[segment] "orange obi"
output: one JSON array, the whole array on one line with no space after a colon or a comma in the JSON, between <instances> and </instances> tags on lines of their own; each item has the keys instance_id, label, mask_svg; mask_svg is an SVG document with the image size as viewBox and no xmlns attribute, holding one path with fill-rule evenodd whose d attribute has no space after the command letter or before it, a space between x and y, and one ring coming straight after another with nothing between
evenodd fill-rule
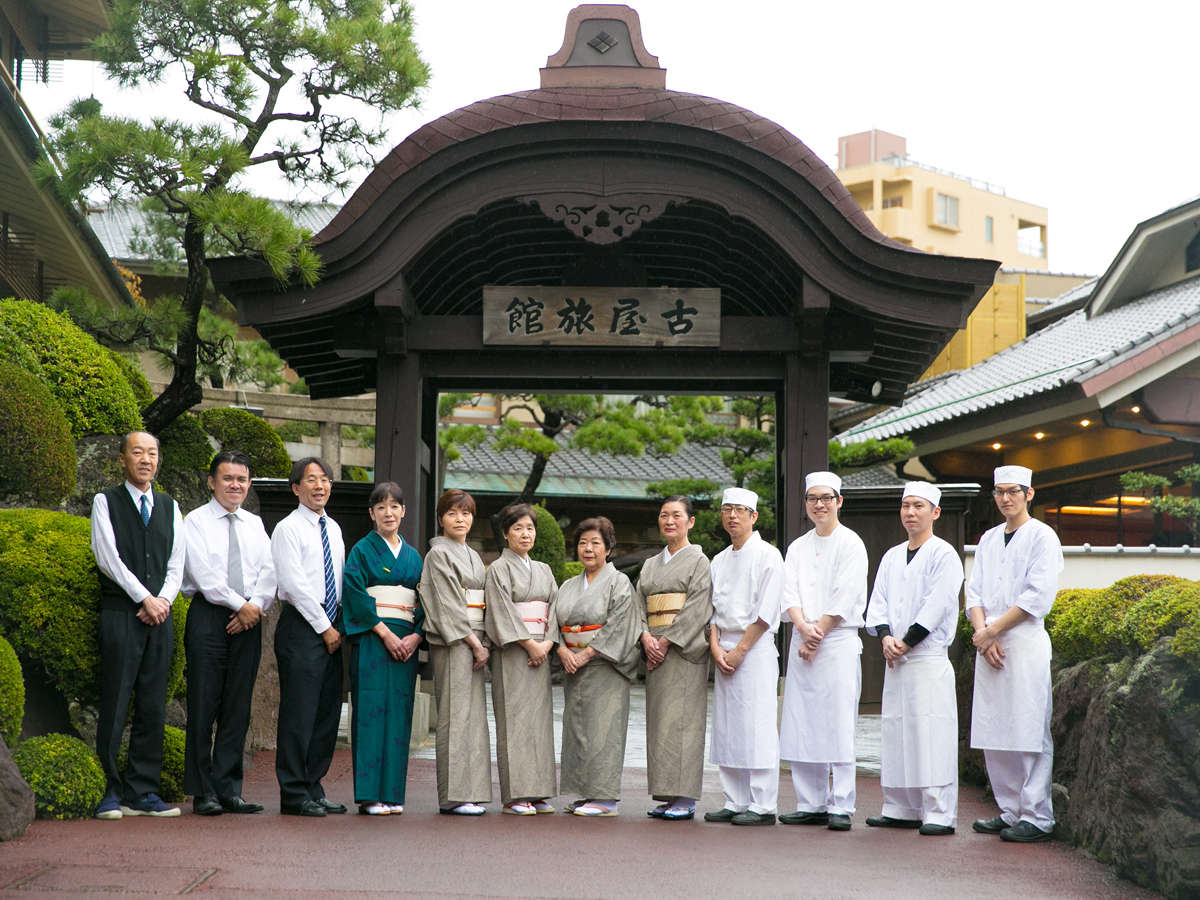
<instances>
[{"instance_id":1,"label":"orange obi","mask_svg":"<svg viewBox=\"0 0 1200 900\"><path fill-rule=\"evenodd\" d=\"M366 588L368 594L375 600L376 614L380 619L404 620L410 623L414 622L414 618L417 607L417 594L411 589L403 586L381 585L373 585Z\"/></svg>"},{"instance_id":2,"label":"orange obi","mask_svg":"<svg viewBox=\"0 0 1200 900\"><path fill-rule=\"evenodd\" d=\"M548 621L549 605L548 601L520 601L513 604L531 636L539 641L545 637L546 627Z\"/></svg>"},{"instance_id":3,"label":"orange obi","mask_svg":"<svg viewBox=\"0 0 1200 900\"><path fill-rule=\"evenodd\" d=\"M660 593L647 596L647 621L649 628L666 627L672 624L686 601L687 597L686 593Z\"/></svg>"},{"instance_id":4,"label":"orange obi","mask_svg":"<svg viewBox=\"0 0 1200 900\"><path fill-rule=\"evenodd\" d=\"M602 628L603 624L585 624L581 625L560 626L560 630L563 635L563 641L566 646L575 649L581 649L587 647L591 641L584 640L578 636L582 633L590 632L598 630Z\"/></svg>"}]
</instances>

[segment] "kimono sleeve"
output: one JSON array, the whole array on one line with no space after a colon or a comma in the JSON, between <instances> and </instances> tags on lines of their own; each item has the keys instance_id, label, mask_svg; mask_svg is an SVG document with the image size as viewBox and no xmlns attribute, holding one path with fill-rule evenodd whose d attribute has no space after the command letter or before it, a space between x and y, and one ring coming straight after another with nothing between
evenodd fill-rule
<instances>
[{"instance_id":1,"label":"kimono sleeve","mask_svg":"<svg viewBox=\"0 0 1200 900\"><path fill-rule=\"evenodd\" d=\"M513 604L511 575L508 565L502 558L489 566L485 578L485 628L488 638L494 645L502 647L531 637L516 609Z\"/></svg>"},{"instance_id":2,"label":"kimono sleeve","mask_svg":"<svg viewBox=\"0 0 1200 900\"><path fill-rule=\"evenodd\" d=\"M370 631L380 620L376 613L374 598L369 595L366 590L371 580L371 563L360 542L353 547L347 557L343 572L343 589L342 598L343 628L346 634L351 636Z\"/></svg>"},{"instance_id":3,"label":"kimono sleeve","mask_svg":"<svg viewBox=\"0 0 1200 900\"><path fill-rule=\"evenodd\" d=\"M447 643L465 639L472 631L467 614L467 604L466 595L448 554L434 549L426 556L419 586L421 605L428 620L429 629Z\"/></svg>"},{"instance_id":4,"label":"kimono sleeve","mask_svg":"<svg viewBox=\"0 0 1200 900\"><path fill-rule=\"evenodd\" d=\"M673 622L661 633L681 654L686 661L695 662L706 658L709 650L705 628L713 616L712 591L708 560L698 553L698 558L689 576L685 603Z\"/></svg>"},{"instance_id":5,"label":"kimono sleeve","mask_svg":"<svg viewBox=\"0 0 1200 900\"><path fill-rule=\"evenodd\" d=\"M605 624L588 639L590 648L610 662L626 677L631 677L636 667L638 648L635 631L637 620L633 600L633 589L628 577L618 572L609 579Z\"/></svg>"}]
</instances>

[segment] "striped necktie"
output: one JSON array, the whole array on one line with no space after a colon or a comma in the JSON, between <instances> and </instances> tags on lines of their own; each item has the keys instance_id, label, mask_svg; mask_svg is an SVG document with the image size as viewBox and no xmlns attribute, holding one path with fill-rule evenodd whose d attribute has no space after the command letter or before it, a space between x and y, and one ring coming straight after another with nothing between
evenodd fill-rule
<instances>
[{"instance_id":1,"label":"striped necktie","mask_svg":"<svg viewBox=\"0 0 1200 900\"><path fill-rule=\"evenodd\" d=\"M140 498L140 516L144 526L148 527L151 516L151 512L148 500L144 493Z\"/></svg>"},{"instance_id":2,"label":"striped necktie","mask_svg":"<svg viewBox=\"0 0 1200 900\"><path fill-rule=\"evenodd\" d=\"M324 578L324 611L331 623L336 620L339 606L337 597L334 571L330 546L326 526L326 516L320 516L319 521L323 556Z\"/></svg>"}]
</instances>

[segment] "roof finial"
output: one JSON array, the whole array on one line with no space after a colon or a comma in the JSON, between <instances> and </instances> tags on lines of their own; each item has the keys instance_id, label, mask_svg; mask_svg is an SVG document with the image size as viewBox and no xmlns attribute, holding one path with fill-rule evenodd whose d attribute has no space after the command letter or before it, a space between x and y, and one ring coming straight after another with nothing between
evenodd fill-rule
<instances>
[{"instance_id":1,"label":"roof finial","mask_svg":"<svg viewBox=\"0 0 1200 900\"><path fill-rule=\"evenodd\" d=\"M617 4L584 4L568 13L563 46L547 60L546 67L540 70L542 88L565 87L614 87L665 88L665 70L644 46L638 13L629 6Z\"/></svg>"}]
</instances>

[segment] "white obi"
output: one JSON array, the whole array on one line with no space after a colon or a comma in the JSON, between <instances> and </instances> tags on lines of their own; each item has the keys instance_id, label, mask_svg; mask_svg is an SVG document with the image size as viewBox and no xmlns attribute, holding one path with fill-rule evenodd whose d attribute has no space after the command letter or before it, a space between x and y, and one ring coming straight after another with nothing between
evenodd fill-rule
<instances>
[{"instance_id":1,"label":"white obi","mask_svg":"<svg viewBox=\"0 0 1200 900\"><path fill-rule=\"evenodd\" d=\"M548 601L521 601L513 603L527 630L533 638L540 640L544 638L548 621L549 605Z\"/></svg>"},{"instance_id":2,"label":"white obi","mask_svg":"<svg viewBox=\"0 0 1200 900\"><path fill-rule=\"evenodd\" d=\"M415 591L407 587L395 585L375 585L367 587L367 592L375 601L376 615L381 619L401 620L413 624L417 607L417 596Z\"/></svg>"},{"instance_id":3,"label":"white obi","mask_svg":"<svg viewBox=\"0 0 1200 900\"><path fill-rule=\"evenodd\" d=\"M473 631L483 631L486 605L484 591L480 589L463 589L466 596L468 622Z\"/></svg>"}]
</instances>

